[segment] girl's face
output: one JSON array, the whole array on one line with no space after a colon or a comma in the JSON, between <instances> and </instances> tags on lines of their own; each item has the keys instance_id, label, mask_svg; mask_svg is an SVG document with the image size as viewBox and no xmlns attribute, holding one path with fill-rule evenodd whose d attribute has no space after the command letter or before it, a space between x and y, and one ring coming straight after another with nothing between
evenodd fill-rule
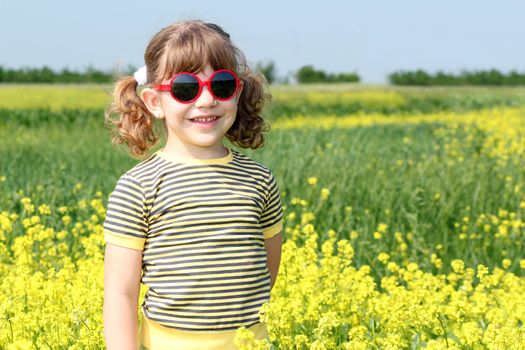
<instances>
[{"instance_id":1,"label":"girl's face","mask_svg":"<svg viewBox=\"0 0 525 350\"><path fill-rule=\"evenodd\" d=\"M156 111L151 110L146 97L145 101L151 112L155 115L164 117L168 133L167 147L182 152L192 151L201 152L205 150L216 151L223 151L222 139L233 124L236 117L238 100L242 90L242 82L239 82L239 88L232 98L228 100L217 100L210 92L207 86L203 86L201 93L196 100L190 103L182 103L172 98L171 93L157 91L157 101ZM203 82L207 80L215 70L209 64L196 74ZM195 120L203 118L216 118L211 122ZM165 80L161 84L168 84L170 80Z\"/></svg>"}]
</instances>

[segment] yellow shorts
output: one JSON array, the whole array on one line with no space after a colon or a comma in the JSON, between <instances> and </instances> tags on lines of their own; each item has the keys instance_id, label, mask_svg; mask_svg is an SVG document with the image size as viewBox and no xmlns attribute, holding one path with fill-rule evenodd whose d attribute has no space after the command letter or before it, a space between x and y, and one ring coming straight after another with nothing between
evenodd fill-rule
<instances>
[{"instance_id":1,"label":"yellow shorts","mask_svg":"<svg viewBox=\"0 0 525 350\"><path fill-rule=\"evenodd\" d=\"M166 327L147 317L142 313L142 323L140 329L140 335L141 349L154 350L175 350L179 349L188 350L238 350L233 341L237 330L226 331L215 333L208 333L181 331L173 328ZM266 324L264 323L259 323L248 328L254 333L256 339L269 339Z\"/></svg>"}]
</instances>

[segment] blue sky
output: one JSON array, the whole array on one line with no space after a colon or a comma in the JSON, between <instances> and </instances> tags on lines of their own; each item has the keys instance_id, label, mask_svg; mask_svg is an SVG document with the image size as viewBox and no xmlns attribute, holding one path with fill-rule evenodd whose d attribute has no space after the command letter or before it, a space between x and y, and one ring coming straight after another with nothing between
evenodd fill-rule
<instances>
[{"instance_id":1,"label":"blue sky","mask_svg":"<svg viewBox=\"0 0 525 350\"><path fill-rule=\"evenodd\" d=\"M525 72L525 1L511 0L495 1L479 0L449 1L386 1L273 1L169 1L95 0L78 2L61 0L31 1L0 1L0 65L11 68L48 66L54 69L70 68L83 71L88 65L107 71L116 65L142 65L144 50L149 40L159 29L177 20L196 18L217 23L230 33L232 39L245 54L252 66L261 61L274 60L279 77L291 74L303 65L310 64L331 73L356 71L365 83L381 83L386 81L388 73L396 70L421 68L431 72L442 70L457 74L463 69L498 69L504 72L514 69Z\"/></svg>"}]
</instances>

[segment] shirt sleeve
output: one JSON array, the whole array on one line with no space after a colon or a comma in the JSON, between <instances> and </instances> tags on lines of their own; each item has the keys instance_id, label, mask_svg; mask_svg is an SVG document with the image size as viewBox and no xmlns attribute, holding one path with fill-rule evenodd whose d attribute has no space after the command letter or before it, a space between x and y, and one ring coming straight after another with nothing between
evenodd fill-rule
<instances>
[{"instance_id":1,"label":"shirt sleeve","mask_svg":"<svg viewBox=\"0 0 525 350\"><path fill-rule=\"evenodd\" d=\"M283 227L283 221L282 223L283 213L279 188L273 173L269 170L269 178L267 183L268 189L265 205L260 219L260 223L263 233L264 239L268 239L280 233Z\"/></svg>"},{"instance_id":2,"label":"shirt sleeve","mask_svg":"<svg viewBox=\"0 0 525 350\"><path fill-rule=\"evenodd\" d=\"M113 192L109 195L105 221L103 225L105 242L128 248L143 250L147 234L148 228L145 201L145 194L140 182L128 174L124 174L120 178L117 183Z\"/></svg>"}]
</instances>

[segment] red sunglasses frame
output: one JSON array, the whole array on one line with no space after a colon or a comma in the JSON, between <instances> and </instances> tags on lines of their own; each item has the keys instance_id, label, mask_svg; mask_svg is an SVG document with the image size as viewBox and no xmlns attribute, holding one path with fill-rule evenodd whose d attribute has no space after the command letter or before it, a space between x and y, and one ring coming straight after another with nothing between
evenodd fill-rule
<instances>
[{"instance_id":1,"label":"red sunglasses frame","mask_svg":"<svg viewBox=\"0 0 525 350\"><path fill-rule=\"evenodd\" d=\"M203 87L207 86L211 94L214 98L219 100L224 101L232 99L238 90L240 84L239 80L237 76L233 71L224 69L222 70L218 70L213 73L209 77L206 81L202 81L198 76L193 73L189 72L181 72L174 75L170 80L168 84L161 84L153 86L153 89L160 91L168 91L172 97L174 99L178 102L183 103L191 103L198 99L202 92ZM199 89L197 94L192 100L186 101L176 98L173 94L171 87L175 79L181 75L190 75L194 77L197 81L199 85ZM215 95L211 87L212 80L217 74L223 72L227 72L233 75L235 79L236 85L235 90L230 97L225 98L221 98Z\"/></svg>"}]
</instances>

